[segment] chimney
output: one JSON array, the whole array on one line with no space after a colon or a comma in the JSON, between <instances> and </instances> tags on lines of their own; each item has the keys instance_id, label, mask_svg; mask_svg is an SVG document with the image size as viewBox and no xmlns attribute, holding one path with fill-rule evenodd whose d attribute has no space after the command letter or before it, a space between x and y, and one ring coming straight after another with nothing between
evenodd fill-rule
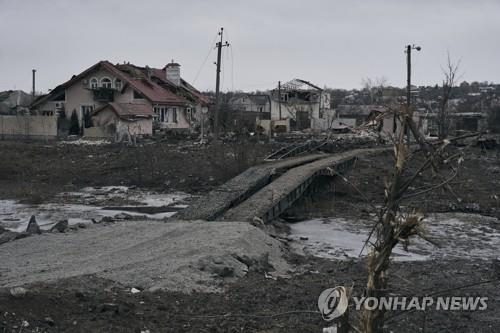
<instances>
[{"instance_id":1,"label":"chimney","mask_svg":"<svg viewBox=\"0 0 500 333\"><path fill-rule=\"evenodd\" d=\"M165 69L166 71L166 79L171 82L177 86L180 86L181 82L180 69L180 65L172 60L172 62L166 65Z\"/></svg>"}]
</instances>

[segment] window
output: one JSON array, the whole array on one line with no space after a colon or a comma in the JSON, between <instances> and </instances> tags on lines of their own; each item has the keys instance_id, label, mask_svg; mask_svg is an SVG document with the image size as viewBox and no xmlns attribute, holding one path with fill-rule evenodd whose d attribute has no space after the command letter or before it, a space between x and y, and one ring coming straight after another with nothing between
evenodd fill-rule
<instances>
[{"instance_id":1,"label":"window","mask_svg":"<svg viewBox=\"0 0 500 333\"><path fill-rule=\"evenodd\" d=\"M177 123L178 122L177 115L177 108L173 108L172 111L172 121L173 123Z\"/></svg>"},{"instance_id":2,"label":"window","mask_svg":"<svg viewBox=\"0 0 500 333\"><path fill-rule=\"evenodd\" d=\"M167 114L168 116L166 107L154 107L154 111L156 115L156 121L159 122L166 122L168 121Z\"/></svg>"},{"instance_id":3,"label":"window","mask_svg":"<svg viewBox=\"0 0 500 333\"><path fill-rule=\"evenodd\" d=\"M282 93L281 96L281 101L283 102L287 102L288 100L288 93Z\"/></svg>"},{"instance_id":4,"label":"window","mask_svg":"<svg viewBox=\"0 0 500 333\"><path fill-rule=\"evenodd\" d=\"M92 127L91 114L93 112L94 108L92 105L81 105L81 114L83 121L83 126L86 128Z\"/></svg>"},{"instance_id":5,"label":"window","mask_svg":"<svg viewBox=\"0 0 500 333\"><path fill-rule=\"evenodd\" d=\"M98 81L97 78L92 78L90 81L90 88L93 89L97 89L98 85Z\"/></svg>"},{"instance_id":6,"label":"window","mask_svg":"<svg viewBox=\"0 0 500 333\"><path fill-rule=\"evenodd\" d=\"M135 90L133 92L133 98L136 99L143 99L143 97L140 93Z\"/></svg>"},{"instance_id":7,"label":"window","mask_svg":"<svg viewBox=\"0 0 500 333\"><path fill-rule=\"evenodd\" d=\"M116 80L115 78L115 89L121 91L122 87L122 82L121 80L117 78Z\"/></svg>"},{"instance_id":8,"label":"window","mask_svg":"<svg viewBox=\"0 0 500 333\"><path fill-rule=\"evenodd\" d=\"M101 79L101 87L106 88L112 88L112 83L111 79L110 79L106 77Z\"/></svg>"}]
</instances>

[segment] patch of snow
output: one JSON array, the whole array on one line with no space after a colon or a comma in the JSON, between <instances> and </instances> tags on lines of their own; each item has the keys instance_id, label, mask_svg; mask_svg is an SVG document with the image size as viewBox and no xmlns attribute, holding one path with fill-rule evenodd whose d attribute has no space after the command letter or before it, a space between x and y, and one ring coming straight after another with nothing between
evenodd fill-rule
<instances>
[{"instance_id":1,"label":"patch of snow","mask_svg":"<svg viewBox=\"0 0 500 333\"><path fill-rule=\"evenodd\" d=\"M107 140L91 140L81 139L81 138L77 140L65 141L61 141L60 144L65 145L103 145L110 144L111 142Z\"/></svg>"},{"instance_id":2,"label":"patch of snow","mask_svg":"<svg viewBox=\"0 0 500 333\"><path fill-rule=\"evenodd\" d=\"M150 214L135 211L115 209L103 209L110 204L105 201L111 198L116 198L137 203L132 205L127 202L122 206L133 207L165 207L177 202L183 202L189 195L182 193L176 193L162 194L130 189L124 186L109 186L100 188L87 187L78 192L68 192L62 193L56 198L57 202L34 205L22 204L13 200L0 200L0 225L8 229L19 232L25 231L31 215L35 215L38 223L42 229L47 230L59 221L67 219L70 226L80 223L92 223L92 219L99 220L105 217L114 217L119 214L124 214L136 217L143 217L147 219L162 219L170 217L177 212L161 212ZM72 203L65 203L70 198ZM178 204L173 207L182 206Z\"/></svg>"},{"instance_id":3,"label":"patch of snow","mask_svg":"<svg viewBox=\"0 0 500 333\"><path fill-rule=\"evenodd\" d=\"M426 237L439 245L439 248L418 237L411 238L407 253L400 244L393 251L393 259L400 261L411 261L450 258L472 258L483 259L496 258L500 242L500 223L497 219L474 214L461 214L451 213L449 214L432 214L425 219ZM340 218L331 218L327 219L318 219L291 224L292 247L298 252L320 257L340 259L353 258L367 255L368 249L361 250L367 238L372 226L372 222L366 221L347 220Z\"/></svg>"}]
</instances>

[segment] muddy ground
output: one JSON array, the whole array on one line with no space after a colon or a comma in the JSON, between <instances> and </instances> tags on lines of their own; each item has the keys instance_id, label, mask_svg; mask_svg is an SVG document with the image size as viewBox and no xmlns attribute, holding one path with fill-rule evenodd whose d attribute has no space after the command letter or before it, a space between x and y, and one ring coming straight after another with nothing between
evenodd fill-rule
<instances>
[{"instance_id":1,"label":"muddy ground","mask_svg":"<svg viewBox=\"0 0 500 333\"><path fill-rule=\"evenodd\" d=\"M377 210L372 207L379 207L383 203L385 183L393 168L393 152L385 152L374 156L359 158L352 170L345 175L346 181L324 177L317 180L313 183L307 195L300 199L300 202L286 213L292 218L297 219L325 217L342 217L365 218L373 217ZM458 169L458 175L449 184L452 192L440 188L410 199L402 201L401 205L411 209L415 209L424 212L454 212L475 213L500 218L500 150L486 150L478 148L450 147L447 152L448 157L462 151L465 158ZM430 170L417 177L413 186L409 188L408 194L415 193L434 185L438 184L443 181ZM424 161L423 156L419 154L411 161L411 170L405 174L407 178L417 170ZM445 179L449 178L449 169L444 168L441 174Z\"/></svg>"},{"instance_id":2,"label":"muddy ground","mask_svg":"<svg viewBox=\"0 0 500 333\"><path fill-rule=\"evenodd\" d=\"M110 281L89 277L64 280L54 284L33 286L28 287L28 294L16 298L4 293L0 295L0 331L10 332L129 332L223 332L319 332L328 325L317 311L317 298L323 289L340 285L355 285L355 295L360 295L365 281L365 264L359 261L333 261L310 258L296 257L290 261L302 267L303 272L289 279L267 279L263 272L254 272L227 287L226 292L214 294L202 293L184 294L164 291L131 293L130 289ZM473 262L456 260L435 262L394 263L391 273L390 293L407 296L437 294L448 296L488 296L488 309L484 311L440 311L392 312L387 314L387 332L498 332L500 299L499 262ZM351 315L355 323L360 314L353 311ZM30 325L22 329L23 320ZM492 283L481 283L492 280L497 280Z\"/></svg>"},{"instance_id":3,"label":"muddy ground","mask_svg":"<svg viewBox=\"0 0 500 333\"><path fill-rule=\"evenodd\" d=\"M319 332L328 325L317 312L317 297L323 289L341 285L354 285L355 294L361 294L365 281L365 264L361 259L331 260L291 255L290 262L298 268L290 279L266 278L265 272L251 272L236 282L227 285L224 293L201 293L183 294L165 291L130 293L130 287L91 276L62 280L55 283L29 286L27 295L14 297L5 289L0 294L0 332L278 332ZM105 147L68 146L0 142L0 198L20 199L30 202L43 202L59 192L73 190L87 186L124 185L166 191L178 190L195 194L212 189L266 155L273 147L255 144L226 146L215 151L210 148L186 147L163 144L134 148L110 145ZM406 296L436 294L447 296L485 296L489 298L487 311L432 311L388 314L387 332L497 332L500 321L500 265L498 260L464 259L404 263L394 262L390 272L390 293ZM318 217L373 218L372 205L379 205L383 199L384 178L390 171L392 156L388 153L358 161L355 169L346 176L351 185L339 180L319 179L306 197L287 213L289 220ZM499 217L500 160L498 151L474 149L468 152L459 175L452 183L455 196L439 190L405 203L409 207L414 207L430 212L469 212ZM428 176L419 177L414 190L427 185ZM360 314L353 312L355 318Z\"/></svg>"},{"instance_id":4,"label":"muddy ground","mask_svg":"<svg viewBox=\"0 0 500 333\"><path fill-rule=\"evenodd\" d=\"M215 146L211 145L198 145L193 141L175 144L165 142L146 144L134 147L117 144L95 145L81 145L53 143L0 141L0 199L17 199L27 203L44 203L58 193L72 191L91 186L135 186L145 189L167 192L183 191L189 193L200 193L208 191L228 180L249 167L259 162L273 150L273 145L253 143L232 143Z\"/></svg>"}]
</instances>

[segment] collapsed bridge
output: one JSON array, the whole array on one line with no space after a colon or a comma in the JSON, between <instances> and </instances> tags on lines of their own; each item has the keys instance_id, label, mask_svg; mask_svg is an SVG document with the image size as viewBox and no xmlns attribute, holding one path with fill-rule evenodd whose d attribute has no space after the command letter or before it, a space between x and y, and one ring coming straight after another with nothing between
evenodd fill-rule
<instances>
[{"instance_id":1,"label":"collapsed bridge","mask_svg":"<svg viewBox=\"0 0 500 333\"><path fill-rule=\"evenodd\" d=\"M240 221L252 221L257 218L266 223L278 217L298 199L302 196L314 179L321 175L334 176L350 171L358 157L385 151L391 148L378 148L357 149L337 154L315 154L275 161L252 167L207 194L194 201L190 206L176 214L173 218L184 220L200 220L213 221L217 220Z\"/></svg>"}]
</instances>

